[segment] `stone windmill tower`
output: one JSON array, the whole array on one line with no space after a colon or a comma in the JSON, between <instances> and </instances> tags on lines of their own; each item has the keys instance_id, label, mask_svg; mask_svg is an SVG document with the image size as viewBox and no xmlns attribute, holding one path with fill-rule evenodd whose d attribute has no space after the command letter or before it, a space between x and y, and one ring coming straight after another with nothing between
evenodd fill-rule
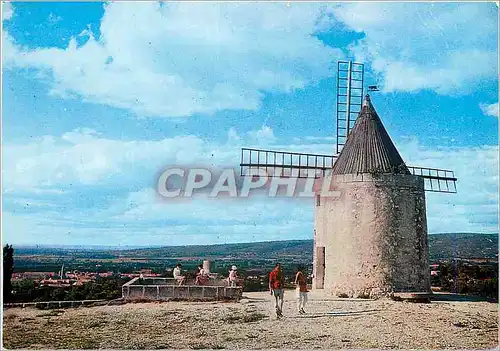
<instances>
[{"instance_id":1,"label":"stone windmill tower","mask_svg":"<svg viewBox=\"0 0 500 351\"><path fill-rule=\"evenodd\" d=\"M389 294L395 291L430 292L430 278L428 255L424 181L422 177L411 174L390 138L367 95L363 103L362 109L349 136L332 169L332 177L331 188L340 192L340 198L332 198L317 196L315 218L314 286L334 295L354 297L373 297ZM328 267L327 272L322 267Z\"/></svg>"},{"instance_id":2,"label":"stone windmill tower","mask_svg":"<svg viewBox=\"0 0 500 351\"><path fill-rule=\"evenodd\" d=\"M311 170L316 178L331 177L330 189L340 192L340 197L324 197L320 194L316 195L315 206L313 276L313 289L321 289L331 295L355 297L376 297L389 295L395 292L430 292L430 274L428 264L427 230L425 200L425 191L456 193L456 179L452 171L439 169L407 166L396 149L373 106L368 95L363 98L363 65L349 62L339 62L337 78L337 155L321 155L243 148L241 158L241 175L250 175L254 169L265 170L269 175L280 177L286 176L311 177Z\"/></svg>"}]
</instances>

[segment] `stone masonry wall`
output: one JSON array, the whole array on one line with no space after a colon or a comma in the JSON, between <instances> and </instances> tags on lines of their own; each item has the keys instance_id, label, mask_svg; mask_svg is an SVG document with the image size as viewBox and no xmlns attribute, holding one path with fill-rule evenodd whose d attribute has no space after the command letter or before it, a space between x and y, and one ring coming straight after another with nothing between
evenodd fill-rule
<instances>
[{"instance_id":1,"label":"stone masonry wall","mask_svg":"<svg viewBox=\"0 0 500 351\"><path fill-rule=\"evenodd\" d=\"M227 299L234 300L239 300L242 295L242 287L231 287L216 285L205 286L195 285L174 285L164 281L157 281L155 285L147 284L140 284L139 280L136 278L122 286L122 297L126 300L169 300L173 299L190 300L223 300ZM157 280L163 279L164 280L169 278L154 278Z\"/></svg>"},{"instance_id":2,"label":"stone masonry wall","mask_svg":"<svg viewBox=\"0 0 500 351\"><path fill-rule=\"evenodd\" d=\"M369 174L357 175L335 176L332 180L332 189L340 191L340 198L321 198L320 207L316 207L315 224L316 228L315 247L325 243L325 266L324 291L331 295L355 297L377 297L397 292L430 292L430 278L428 264L427 230L425 204L425 196L422 178L408 175L385 175L373 176Z\"/></svg>"}]
</instances>

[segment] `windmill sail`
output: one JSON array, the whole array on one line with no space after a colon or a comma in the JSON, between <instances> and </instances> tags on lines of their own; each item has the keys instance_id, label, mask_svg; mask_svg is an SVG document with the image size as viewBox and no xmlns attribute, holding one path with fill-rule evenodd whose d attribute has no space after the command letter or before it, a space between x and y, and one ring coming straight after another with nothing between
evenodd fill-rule
<instances>
[{"instance_id":1,"label":"windmill sail","mask_svg":"<svg viewBox=\"0 0 500 351\"><path fill-rule=\"evenodd\" d=\"M339 61L337 72L337 95L336 118L336 154L340 153L347 140L347 137L355 122L362 105L363 98L364 70L364 65L360 63L356 63L343 61Z\"/></svg>"},{"instance_id":2,"label":"windmill sail","mask_svg":"<svg viewBox=\"0 0 500 351\"><path fill-rule=\"evenodd\" d=\"M420 167L412 166L408 166L409 171L414 175L424 177L424 187L426 191L432 192L453 193L457 193L456 184L457 179L455 176L453 171L449 170L433 168Z\"/></svg>"},{"instance_id":3,"label":"windmill sail","mask_svg":"<svg viewBox=\"0 0 500 351\"><path fill-rule=\"evenodd\" d=\"M242 148L241 153L241 160L240 164L242 176L251 174L252 170L261 169L265 170L268 175L272 177L293 177L304 178L313 177L317 178L325 176L325 172L333 167L336 156L279 151L258 149Z\"/></svg>"},{"instance_id":4,"label":"windmill sail","mask_svg":"<svg viewBox=\"0 0 500 351\"><path fill-rule=\"evenodd\" d=\"M260 149L241 148L240 175L243 176L252 174L252 171L259 169L265 170L270 177L288 177L307 178L311 177L318 178L324 177L326 173L332 169L337 156L316 154L312 154ZM457 193L456 184L457 179L454 175L453 171L442 169L412 166L408 165L407 168L412 175L421 176L424 180L424 186L425 190L430 192L453 193Z\"/></svg>"}]
</instances>

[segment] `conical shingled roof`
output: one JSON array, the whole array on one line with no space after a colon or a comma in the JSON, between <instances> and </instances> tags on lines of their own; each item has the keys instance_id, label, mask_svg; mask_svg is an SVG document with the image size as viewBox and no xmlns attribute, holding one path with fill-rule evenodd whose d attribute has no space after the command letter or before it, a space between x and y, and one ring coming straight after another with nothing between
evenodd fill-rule
<instances>
[{"instance_id":1,"label":"conical shingled roof","mask_svg":"<svg viewBox=\"0 0 500 351\"><path fill-rule=\"evenodd\" d=\"M345 174L372 173L399 174L411 174L390 138L380 119L371 103L369 95L366 95L363 104L362 109L357 119L353 128L349 134L346 143L333 166L332 174L336 175Z\"/></svg>"}]
</instances>

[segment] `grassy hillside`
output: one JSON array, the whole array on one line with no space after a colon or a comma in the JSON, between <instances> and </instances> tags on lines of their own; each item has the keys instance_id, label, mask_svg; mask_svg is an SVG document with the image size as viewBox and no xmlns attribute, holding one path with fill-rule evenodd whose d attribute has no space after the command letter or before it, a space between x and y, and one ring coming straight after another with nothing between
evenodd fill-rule
<instances>
[{"instance_id":1,"label":"grassy hillside","mask_svg":"<svg viewBox=\"0 0 500 351\"><path fill-rule=\"evenodd\" d=\"M455 257L460 258L493 258L498 256L498 234L457 233L445 233L441 234L429 235L429 247L431 259L446 258L451 258Z\"/></svg>"},{"instance_id":2,"label":"grassy hillside","mask_svg":"<svg viewBox=\"0 0 500 351\"><path fill-rule=\"evenodd\" d=\"M215 257L254 258L270 258L312 257L313 245L313 240L296 240L294 241L278 241L236 244L231 244L207 246L193 246L167 247L155 249L144 249L128 251L128 254L139 256L152 256L161 255L173 257ZM429 247L431 259L442 259L455 257L464 258L494 258L498 253L498 234L464 233L445 233L443 234L433 234L429 235Z\"/></svg>"},{"instance_id":3,"label":"grassy hillside","mask_svg":"<svg viewBox=\"0 0 500 351\"><path fill-rule=\"evenodd\" d=\"M51 248L16 248L16 255L70 256L74 258L94 258L107 259L133 257L138 258L152 258L156 259L167 258L222 258L242 260L249 259L271 259L312 258L313 240L291 240L289 241L278 241L232 244L209 245L173 246L166 247L119 250L100 250ZM443 234L429 234L430 259L457 257L464 258L494 258L498 253L498 234L462 233L447 233Z\"/></svg>"}]
</instances>

